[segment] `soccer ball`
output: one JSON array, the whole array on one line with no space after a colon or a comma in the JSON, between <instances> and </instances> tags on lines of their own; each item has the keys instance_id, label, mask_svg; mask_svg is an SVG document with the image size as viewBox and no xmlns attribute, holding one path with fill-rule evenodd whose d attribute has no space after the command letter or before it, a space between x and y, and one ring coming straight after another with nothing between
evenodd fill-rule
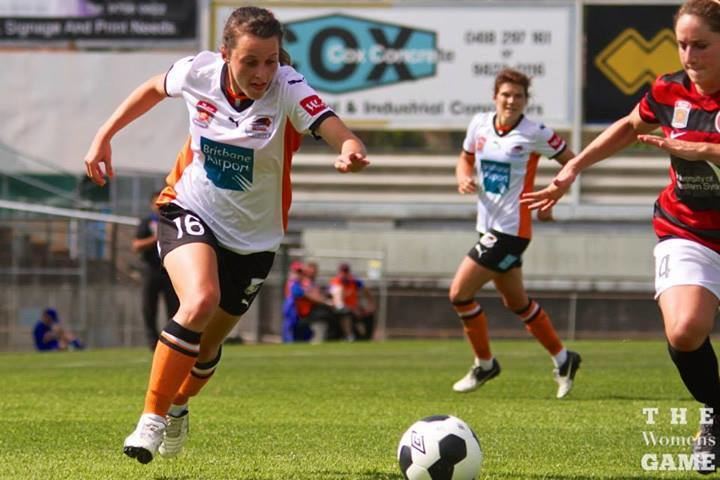
<instances>
[{"instance_id":1,"label":"soccer ball","mask_svg":"<svg viewBox=\"0 0 720 480\"><path fill-rule=\"evenodd\" d=\"M437 415L424 418L416 422L405 432L400 441L397 455L400 468L406 480L475 480L479 473L483 457L479 442L476 435L466 423L457 417L446 415Z\"/></svg>"}]
</instances>

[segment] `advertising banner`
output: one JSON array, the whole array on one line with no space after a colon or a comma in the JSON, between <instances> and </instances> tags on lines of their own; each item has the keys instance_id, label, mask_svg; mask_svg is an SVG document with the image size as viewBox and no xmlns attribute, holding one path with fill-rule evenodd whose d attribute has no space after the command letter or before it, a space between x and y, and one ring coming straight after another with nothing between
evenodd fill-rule
<instances>
[{"instance_id":1,"label":"advertising banner","mask_svg":"<svg viewBox=\"0 0 720 480\"><path fill-rule=\"evenodd\" d=\"M585 8L585 27L587 42L587 59L585 63L584 114L585 123L596 124L610 123L630 112L658 75L681 69L673 29L673 17L678 5L644 5L640 6L592 5Z\"/></svg>"},{"instance_id":2,"label":"advertising banner","mask_svg":"<svg viewBox=\"0 0 720 480\"><path fill-rule=\"evenodd\" d=\"M531 98L526 113L556 127L567 126L571 123L571 95L574 87L572 77L575 42L573 38L573 8L568 6L442 6L367 8L291 7L273 6L272 10L286 26L285 49L290 53L294 65L333 108L349 123L377 128L406 128L455 129L464 128L475 113L495 109L492 99L494 76L505 66L520 70L532 77ZM213 50L219 45L224 22L236 6L215 5L209 44Z\"/></svg>"},{"instance_id":3,"label":"advertising banner","mask_svg":"<svg viewBox=\"0 0 720 480\"><path fill-rule=\"evenodd\" d=\"M11 43L19 43L88 40L120 40L143 41L170 40L195 40L197 36L197 0L66 0L62 2L41 2L28 0L24 2L11 2L6 5L0 4L0 45Z\"/></svg>"}]
</instances>

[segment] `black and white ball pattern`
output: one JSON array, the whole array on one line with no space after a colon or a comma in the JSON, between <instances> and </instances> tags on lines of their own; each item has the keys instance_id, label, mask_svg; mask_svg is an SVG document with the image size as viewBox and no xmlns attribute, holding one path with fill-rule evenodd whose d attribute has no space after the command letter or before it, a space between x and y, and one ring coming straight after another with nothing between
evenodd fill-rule
<instances>
[{"instance_id":1,"label":"black and white ball pattern","mask_svg":"<svg viewBox=\"0 0 720 480\"><path fill-rule=\"evenodd\" d=\"M437 415L424 418L413 424L403 435L398 446L398 459L401 470L406 480L475 480L479 473L483 457L479 442L476 435L466 423L457 417L446 415Z\"/></svg>"}]
</instances>

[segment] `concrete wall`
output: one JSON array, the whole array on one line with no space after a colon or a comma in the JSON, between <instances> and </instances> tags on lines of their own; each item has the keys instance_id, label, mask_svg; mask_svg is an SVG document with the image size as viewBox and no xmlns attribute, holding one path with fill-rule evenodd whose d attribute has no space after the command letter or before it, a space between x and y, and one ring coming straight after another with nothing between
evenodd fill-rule
<instances>
[{"instance_id":1,"label":"concrete wall","mask_svg":"<svg viewBox=\"0 0 720 480\"><path fill-rule=\"evenodd\" d=\"M578 288L588 290L646 290L651 288L654 272L652 250L656 240L649 224L621 224L583 227L555 224L550 226L536 228L533 239L523 258L523 270L530 283L538 287L542 282L545 288ZM442 230L387 230L361 229L338 230L326 229L308 229L303 232L302 242L308 253L334 251L339 252L381 252L385 258L384 270L388 277L406 277L450 279L462 258L478 239L470 221L470 226L462 231Z\"/></svg>"},{"instance_id":2,"label":"concrete wall","mask_svg":"<svg viewBox=\"0 0 720 480\"><path fill-rule=\"evenodd\" d=\"M29 156L52 162L62 169L77 174L84 172L83 158L97 129L131 91L153 75L167 71L174 61L193 52L81 52L2 51L0 61L4 74L0 75L0 116L3 120L3 127L0 131L0 143ZM114 161L120 173L125 169L166 173L171 167L177 153L187 134L187 115L184 101L169 98L117 136L113 142Z\"/></svg>"}]
</instances>

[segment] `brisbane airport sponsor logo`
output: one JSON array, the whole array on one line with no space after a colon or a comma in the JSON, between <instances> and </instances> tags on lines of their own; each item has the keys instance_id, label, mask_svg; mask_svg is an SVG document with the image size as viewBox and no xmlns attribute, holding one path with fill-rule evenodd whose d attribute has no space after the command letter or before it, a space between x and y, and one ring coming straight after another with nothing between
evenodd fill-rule
<instances>
[{"instance_id":1,"label":"brisbane airport sponsor logo","mask_svg":"<svg viewBox=\"0 0 720 480\"><path fill-rule=\"evenodd\" d=\"M703 425L712 425L714 420L713 409L704 407L693 409L672 407L666 408L652 406L641 408L641 417L643 423L640 440L645 450L639 460L639 465L642 470L655 472L660 471L695 471L709 473L714 471L716 444L717 440L714 435L700 436L695 440L693 436L698 424Z\"/></svg>"},{"instance_id":2,"label":"brisbane airport sponsor logo","mask_svg":"<svg viewBox=\"0 0 720 480\"><path fill-rule=\"evenodd\" d=\"M201 150L204 155L204 166L207 176L217 188L239 191L247 191L252 187L254 166L254 150L238 146L217 142L201 136Z\"/></svg>"},{"instance_id":3,"label":"brisbane airport sponsor logo","mask_svg":"<svg viewBox=\"0 0 720 480\"><path fill-rule=\"evenodd\" d=\"M286 35L284 45L293 59L295 68L303 74L310 85L318 91L339 94L416 80L435 76L438 61L451 61L455 53L440 50L437 45L437 34L431 31L341 14L332 14L286 22Z\"/></svg>"}]
</instances>

